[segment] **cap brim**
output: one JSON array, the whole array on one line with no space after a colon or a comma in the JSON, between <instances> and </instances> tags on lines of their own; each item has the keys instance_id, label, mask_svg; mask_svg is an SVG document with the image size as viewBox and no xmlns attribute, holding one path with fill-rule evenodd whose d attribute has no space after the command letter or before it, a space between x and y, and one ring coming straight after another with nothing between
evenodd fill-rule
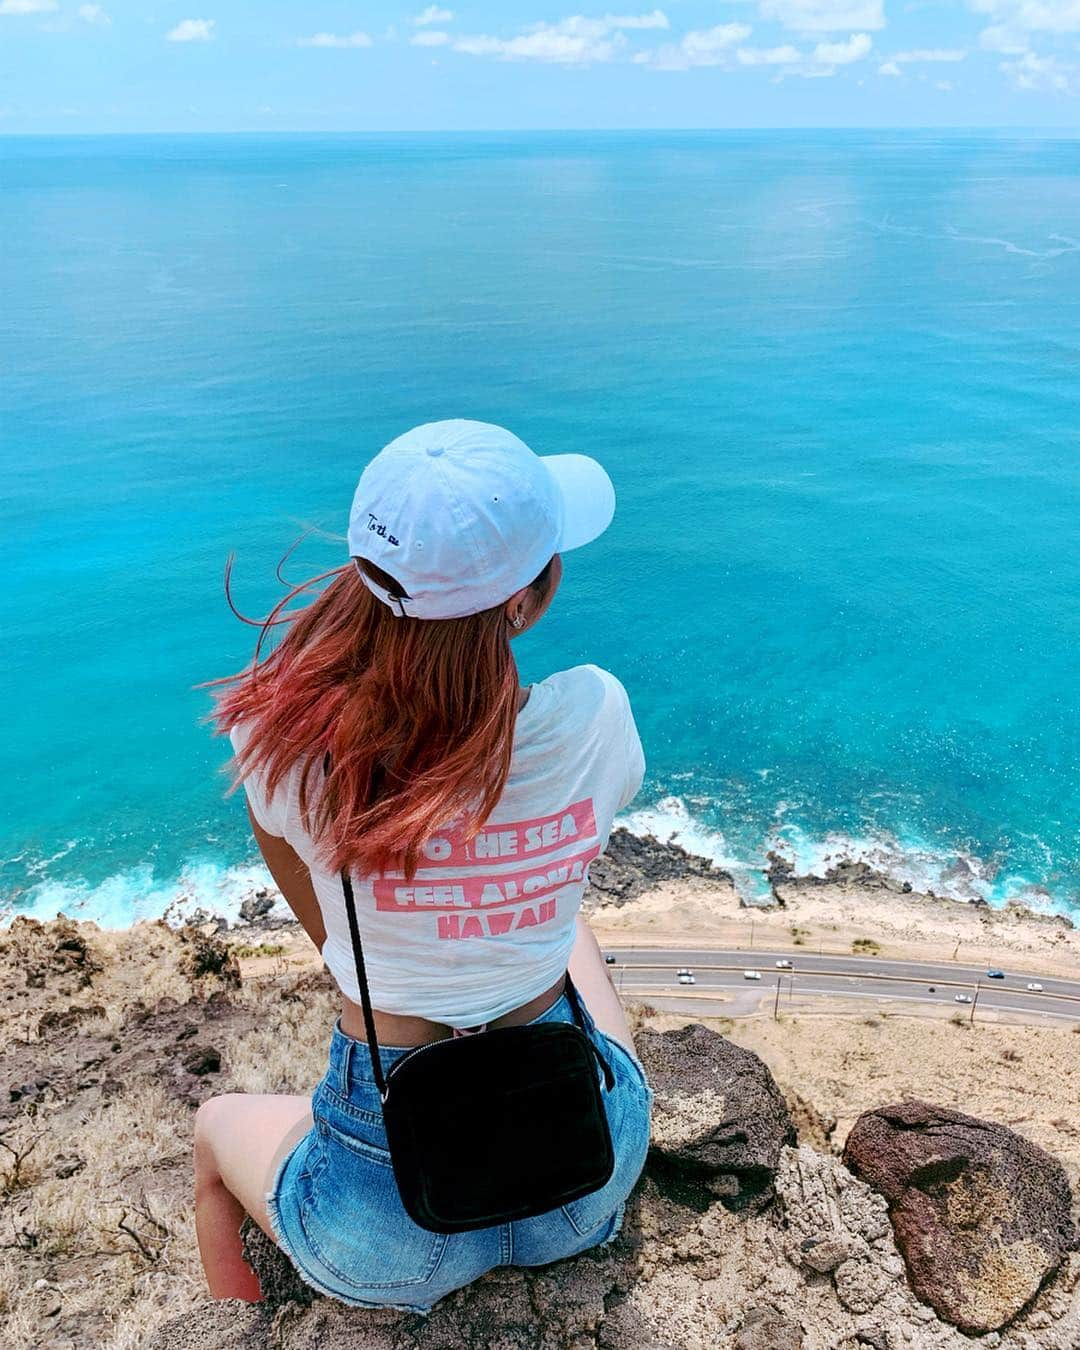
<instances>
[{"instance_id":1,"label":"cap brim","mask_svg":"<svg viewBox=\"0 0 1080 1350\"><path fill-rule=\"evenodd\" d=\"M577 454L540 457L555 483L562 500L562 527L556 551L561 554L592 542L607 529L613 518L616 501L614 486L604 468L592 458Z\"/></svg>"}]
</instances>

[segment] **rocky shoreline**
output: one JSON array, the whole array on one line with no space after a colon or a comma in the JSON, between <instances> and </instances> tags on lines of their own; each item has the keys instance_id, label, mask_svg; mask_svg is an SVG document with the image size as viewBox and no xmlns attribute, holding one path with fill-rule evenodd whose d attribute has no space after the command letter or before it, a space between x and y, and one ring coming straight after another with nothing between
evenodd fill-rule
<instances>
[{"instance_id":1,"label":"rocky shoreline","mask_svg":"<svg viewBox=\"0 0 1080 1350\"><path fill-rule=\"evenodd\" d=\"M664 841L619 827L612 832L606 851L592 863L583 908L587 914L602 909L616 910L665 885L676 883L693 885L707 895L710 891L735 892L733 875L673 841ZM863 860L837 857L822 875L797 873L791 860L770 851L763 874L770 887L771 903L751 903L739 895L738 906L752 912L788 908L797 898L832 888L845 892L908 897L912 900L1003 913L1045 928L1079 931L1070 916L1039 911L1014 900L996 911L981 898L959 899L914 890L909 882L900 881ZM239 924L270 930L293 921L274 890L259 887L240 904ZM165 915L170 922L198 925L213 922L224 930L230 922L223 916L203 907L186 914Z\"/></svg>"}]
</instances>

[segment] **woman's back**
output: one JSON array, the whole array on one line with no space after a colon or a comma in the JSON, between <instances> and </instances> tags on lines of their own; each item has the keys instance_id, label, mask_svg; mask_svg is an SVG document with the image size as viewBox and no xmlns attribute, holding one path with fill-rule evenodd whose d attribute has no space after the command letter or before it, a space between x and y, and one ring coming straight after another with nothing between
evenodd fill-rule
<instances>
[{"instance_id":1,"label":"woman's back","mask_svg":"<svg viewBox=\"0 0 1080 1350\"><path fill-rule=\"evenodd\" d=\"M636 794L644 771L642 750L625 692L616 678L592 665L562 671L531 687L529 699L517 716L510 772L500 800L479 833L467 839L452 827L431 837L421 865L411 880L398 871L353 880L373 1005L384 1011L460 1027L492 1021L548 988L566 968L590 862L604 850L615 814ZM360 998L339 876L325 867L299 813L299 763L267 801L257 774L245 781L253 812L266 832L285 838L309 868L327 933L322 957L345 995L355 1002ZM246 742L243 726L232 733L238 752Z\"/></svg>"},{"instance_id":2,"label":"woman's back","mask_svg":"<svg viewBox=\"0 0 1080 1350\"><path fill-rule=\"evenodd\" d=\"M541 1265L614 1239L648 1150L651 1093L599 946L579 911L590 864L606 845L614 817L639 788L645 765L626 694L616 678L593 666L578 666L523 690L510 642L542 620L560 584L563 552L595 540L613 519L615 490L601 465L577 453L541 458L503 427L456 420L419 426L386 446L362 471L350 514L347 563L292 589L264 621L254 660L218 697L217 724L231 735L259 846L278 886L341 986L341 1013L330 1030L327 1071L311 1095L231 1094L204 1103L196 1125L196 1227L212 1293L222 1297L259 1297L238 1236L244 1210L279 1243L309 1285L349 1304L427 1310L441 1297L498 1265ZM502 1140L502 1148L461 1155L489 1129ZM264 657L263 640L282 626L285 634ZM315 598L295 609L292 602L325 581Z\"/></svg>"}]
</instances>

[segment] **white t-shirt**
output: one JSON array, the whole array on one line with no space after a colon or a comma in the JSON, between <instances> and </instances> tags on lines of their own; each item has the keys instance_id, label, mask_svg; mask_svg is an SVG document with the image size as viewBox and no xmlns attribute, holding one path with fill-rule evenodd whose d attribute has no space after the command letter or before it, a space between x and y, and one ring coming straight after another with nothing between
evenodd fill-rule
<instances>
[{"instance_id":1,"label":"white t-shirt","mask_svg":"<svg viewBox=\"0 0 1080 1350\"><path fill-rule=\"evenodd\" d=\"M411 882L400 872L352 879L372 1006L461 1028L490 1021L532 999L556 982L566 969L590 862L604 850L616 815L637 793L644 775L644 755L625 691L615 676L588 664L560 672L532 686L528 701L517 717L509 777L497 807L479 833L468 841L451 829L427 842L424 864ZM298 794L302 761L297 761L268 801L259 773L246 778L245 787L254 817L267 833L286 839L308 867L328 935L321 955L345 996L359 1003L360 996L339 875L324 868L299 813ZM236 751L246 744L248 729L244 724L231 732Z\"/></svg>"}]
</instances>

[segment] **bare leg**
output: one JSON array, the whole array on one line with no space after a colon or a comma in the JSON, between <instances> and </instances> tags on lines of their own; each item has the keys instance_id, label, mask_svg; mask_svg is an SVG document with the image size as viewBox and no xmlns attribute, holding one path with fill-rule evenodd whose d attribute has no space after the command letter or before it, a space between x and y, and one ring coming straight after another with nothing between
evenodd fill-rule
<instances>
[{"instance_id":1,"label":"bare leg","mask_svg":"<svg viewBox=\"0 0 1080 1350\"><path fill-rule=\"evenodd\" d=\"M195 1219L200 1254L212 1297L261 1301L262 1294L256 1277L243 1258L239 1229L246 1212L272 1238L264 1199L281 1158L312 1126L311 1103L307 1096L230 1094L209 1100L200 1107L195 1124Z\"/></svg>"},{"instance_id":2,"label":"bare leg","mask_svg":"<svg viewBox=\"0 0 1080 1350\"><path fill-rule=\"evenodd\" d=\"M598 1028L634 1053L633 1038L619 996L612 983L597 940L586 920L580 914L576 920L577 934L569 963L569 972Z\"/></svg>"}]
</instances>

